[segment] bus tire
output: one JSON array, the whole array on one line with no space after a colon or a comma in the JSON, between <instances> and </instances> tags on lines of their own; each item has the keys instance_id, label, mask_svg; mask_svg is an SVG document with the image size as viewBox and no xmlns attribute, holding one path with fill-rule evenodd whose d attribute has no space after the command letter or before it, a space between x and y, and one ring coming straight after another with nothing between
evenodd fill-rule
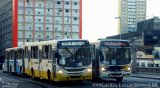
<instances>
[{"instance_id":1,"label":"bus tire","mask_svg":"<svg viewBox=\"0 0 160 88\"><path fill-rule=\"evenodd\" d=\"M122 82L123 78L124 77L119 77L115 79L119 82Z\"/></svg>"},{"instance_id":2,"label":"bus tire","mask_svg":"<svg viewBox=\"0 0 160 88\"><path fill-rule=\"evenodd\" d=\"M50 70L47 71L48 80L51 84L52 83Z\"/></svg>"},{"instance_id":3,"label":"bus tire","mask_svg":"<svg viewBox=\"0 0 160 88\"><path fill-rule=\"evenodd\" d=\"M31 70L31 75L32 79L35 79L35 76L33 68Z\"/></svg>"}]
</instances>

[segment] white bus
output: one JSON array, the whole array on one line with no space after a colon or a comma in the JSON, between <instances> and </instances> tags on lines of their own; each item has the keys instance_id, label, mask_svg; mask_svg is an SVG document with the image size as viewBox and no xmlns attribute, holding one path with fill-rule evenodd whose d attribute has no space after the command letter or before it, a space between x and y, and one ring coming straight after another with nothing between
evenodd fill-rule
<instances>
[{"instance_id":1,"label":"white bus","mask_svg":"<svg viewBox=\"0 0 160 88\"><path fill-rule=\"evenodd\" d=\"M88 40L80 40L76 39L78 40L54 40L38 42L28 43L24 46L24 54L23 56L24 60L24 64L22 68L24 68L24 73L30 76L34 79L35 78L46 79L50 81L74 81L72 80L76 81L91 80L92 78L92 60L91 58L93 57L92 53L92 49ZM6 65L3 67L7 67L7 65L3 64ZM5 57L8 58L10 57Z\"/></svg>"},{"instance_id":2,"label":"white bus","mask_svg":"<svg viewBox=\"0 0 160 88\"><path fill-rule=\"evenodd\" d=\"M121 40L105 39L101 39L103 40L99 40L92 42L91 43L93 47L94 45L95 49L95 59L94 57L92 62L93 66L93 80L101 79L112 78L116 79L118 81L122 81L124 76L129 76L131 71L131 58L129 42L126 40Z\"/></svg>"},{"instance_id":3,"label":"white bus","mask_svg":"<svg viewBox=\"0 0 160 88\"><path fill-rule=\"evenodd\" d=\"M5 55L6 53L5 57L5 61L2 68L3 68L3 72L8 72L13 73L20 74L24 73L24 47L16 47L14 48L9 48L5 50Z\"/></svg>"}]
</instances>

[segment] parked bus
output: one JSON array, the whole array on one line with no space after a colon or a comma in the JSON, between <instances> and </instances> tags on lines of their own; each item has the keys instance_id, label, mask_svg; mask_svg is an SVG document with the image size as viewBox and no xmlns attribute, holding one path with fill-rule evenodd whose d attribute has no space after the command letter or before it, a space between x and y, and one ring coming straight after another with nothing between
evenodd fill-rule
<instances>
[{"instance_id":1,"label":"parked bus","mask_svg":"<svg viewBox=\"0 0 160 88\"><path fill-rule=\"evenodd\" d=\"M24 60L24 69L24 73L30 76L34 79L35 78L46 79L50 81L68 81L72 80L76 81L91 80L92 78L92 60L91 58L93 57L91 51L92 53L92 49L90 45L88 40L52 40L48 41L44 41L40 42L28 43L24 46L24 56L23 54Z\"/></svg>"},{"instance_id":2,"label":"parked bus","mask_svg":"<svg viewBox=\"0 0 160 88\"><path fill-rule=\"evenodd\" d=\"M122 81L124 76L129 76L131 72L131 58L129 42L126 40L121 40L105 39L101 39L103 40L99 40L92 42L91 41L92 46L96 47L95 48L95 52L94 50L95 55L95 59L94 57L92 63L93 65L93 80L101 79L112 78L116 79L118 81Z\"/></svg>"}]
</instances>

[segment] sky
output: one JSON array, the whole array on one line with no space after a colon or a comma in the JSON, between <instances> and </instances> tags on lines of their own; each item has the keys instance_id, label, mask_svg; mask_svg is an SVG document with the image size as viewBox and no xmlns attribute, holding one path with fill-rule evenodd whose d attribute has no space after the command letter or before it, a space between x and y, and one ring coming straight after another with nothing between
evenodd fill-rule
<instances>
[{"instance_id":1,"label":"sky","mask_svg":"<svg viewBox=\"0 0 160 88\"><path fill-rule=\"evenodd\" d=\"M105 38L105 37L114 35L118 34L118 19L116 19L114 18L118 16L118 0L82 0L82 37L83 39L96 40L99 38ZM147 0L147 19L151 18L155 16L160 16L160 10L158 9L160 0Z\"/></svg>"}]
</instances>

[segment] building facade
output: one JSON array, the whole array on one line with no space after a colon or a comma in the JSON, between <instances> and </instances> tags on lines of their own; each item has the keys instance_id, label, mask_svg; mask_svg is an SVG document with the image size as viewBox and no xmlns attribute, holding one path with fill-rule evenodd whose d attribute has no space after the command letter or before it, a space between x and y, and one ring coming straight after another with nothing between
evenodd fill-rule
<instances>
[{"instance_id":1,"label":"building facade","mask_svg":"<svg viewBox=\"0 0 160 88\"><path fill-rule=\"evenodd\" d=\"M118 4L119 5L118 8L118 30L119 34L127 33L129 32L133 32L137 31L137 22L139 22L146 19L146 0L117 0L119 1Z\"/></svg>"},{"instance_id":2,"label":"building facade","mask_svg":"<svg viewBox=\"0 0 160 88\"><path fill-rule=\"evenodd\" d=\"M137 31L135 32L131 32L117 35L106 37L108 39L125 39L130 41L130 44L135 45L150 46L158 46L159 48L160 44L160 34L159 36L160 32L160 18L156 16L154 18L148 19L137 23Z\"/></svg>"},{"instance_id":3,"label":"building facade","mask_svg":"<svg viewBox=\"0 0 160 88\"><path fill-rule=\"evenodd\" d=\"M13 47L21 46L25 44L25 42L34 42L47 40L68 38L81 39L82 37L82 0L0 0L0 50L0 56L4 56L4 51L6 48Z\"/></svg>"}]
</instances>

